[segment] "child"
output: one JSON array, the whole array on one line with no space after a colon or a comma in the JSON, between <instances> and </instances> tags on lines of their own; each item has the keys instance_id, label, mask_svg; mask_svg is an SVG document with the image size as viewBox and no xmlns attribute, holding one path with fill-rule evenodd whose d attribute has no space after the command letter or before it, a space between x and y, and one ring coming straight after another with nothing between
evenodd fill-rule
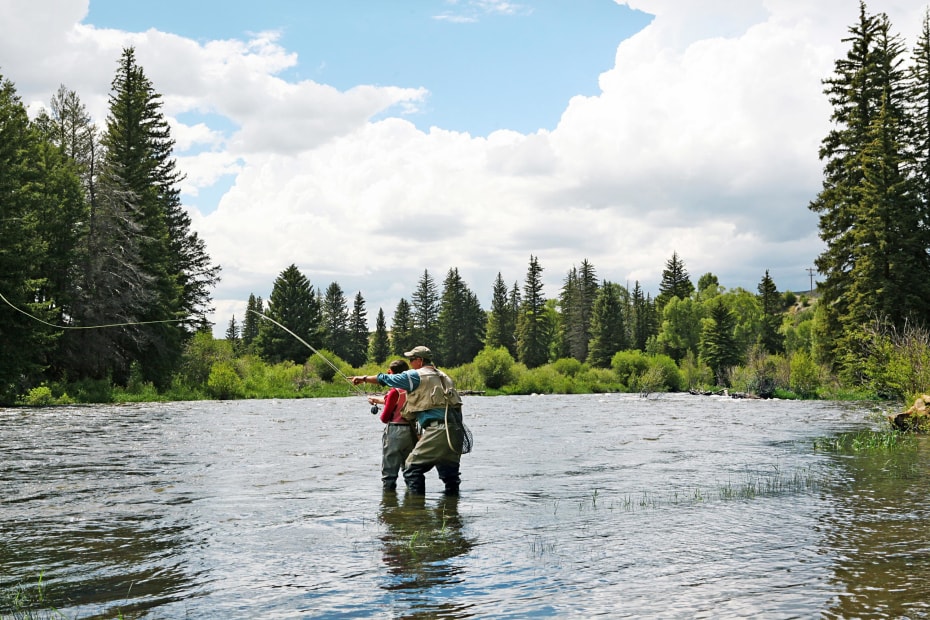
<instances>
[{"instance_id":1,"label":"child","mask_svg":"<svg viewBox=\"0 0 930 620\"><path fill-rule=\"evenodd\" d=\"M401 416L401 411L406 400L406 391L396 388L392 388L383 396L372 396L368 399L371 404L380 404L385 405L380 415L380 420L386 425L382 439L382 482L384 491L396 491L396 482L399 470L402 468L407 457L412 450L416 441L414 427ZM395 360L389 364L388 374L399 374L407 370L409 366L405 360Z\"/></svg>"}]
</instances>

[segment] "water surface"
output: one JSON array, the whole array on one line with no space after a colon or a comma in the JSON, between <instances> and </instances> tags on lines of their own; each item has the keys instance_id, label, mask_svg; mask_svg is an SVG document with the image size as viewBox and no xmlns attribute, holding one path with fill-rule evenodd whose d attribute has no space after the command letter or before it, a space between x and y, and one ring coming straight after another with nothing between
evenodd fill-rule
<instances>
[{"instance_id":1,"label":"water surface","mask_svg":"<svg viewBox=\"0 0 930 620\"><path fill-rule=\"evenodd\" d=\"M340 618L711 617L824 618L930 617L930 511L928 507L930 451L925 443L893 453L841 454L815 449L815 439L877 427L867 406L822 402L759 401L680 395L643 399L633 395L577 395L573 396L466 397L465 410L477 447L463 458L461 497L444 498L437 476L428 474L426 498L380 492L380 424L361 398L186 403L0 410L0 588L35 582L39 573L56 607L68 618Z\"/></svg>"}]
</instances>

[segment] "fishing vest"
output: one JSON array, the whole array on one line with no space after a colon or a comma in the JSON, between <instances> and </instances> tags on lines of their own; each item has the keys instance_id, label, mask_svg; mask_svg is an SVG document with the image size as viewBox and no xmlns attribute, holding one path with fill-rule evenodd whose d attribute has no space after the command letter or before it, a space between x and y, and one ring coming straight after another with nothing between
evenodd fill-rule
<instances>
[{"instance_id":1,"label":"fishing vest","mask_svg":"<svg viewBox=\"0 0 930 620\"><path fill-rule=\"evenodd\" d=\"M437 408L445 410L446 406L461 406L461 399L455 391L448 376L432 367L424 367L417 370L420 380L418 387L412 391L408 391L404 411L404 417L413 417L416 413Z\"/></svg>"}]
</instances>

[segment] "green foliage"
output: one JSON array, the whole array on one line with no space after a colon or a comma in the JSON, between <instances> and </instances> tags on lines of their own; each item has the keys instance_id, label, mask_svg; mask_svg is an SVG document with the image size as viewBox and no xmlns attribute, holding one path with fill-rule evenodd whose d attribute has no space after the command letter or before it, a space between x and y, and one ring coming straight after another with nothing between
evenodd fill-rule
<instances>
[{"instance_id":1,"label":"green foliage","mask_svg":"<svg viewBox=\"0 0 930 620\"><path fill-rule=\"evenodd\" d=\"M49 406L55 404L55 399L50 388L44 384L33 388L27 393L24 404L28 406L37 407Z\"/></svg>"},{"instance_id":2,"label":"green foliage","mask_svg":"<svg viewBox=\"0 0 930 620\"><path fill-rule=\"evenodd\" d=\"M674 360L669 356L661 354L649 357L649 366L644 376L649 378L649 387L653 388L648 391L681 391L683 382L681 373ZM658 386L654 385L656 380L658 380Z\"/></svg>"},{"instance_id":3,"label":"green foliage","mask_svg":"<svg viewBox=\"0 0 930 620\"><path fill-rule=\"evenodd\" d=\"M220 362L232 362L235 356L232 344L227 340L214 339L209 332L198 332L186 345L178 375L188 386L201 386L206 384L214 365Z\"/></svg>"},{"instance_id":4,"label":"green foliage","mask_svg":"<svg viewBox=\"0 0 930 620\"><path fill-rule=\"evenodd\" d=\"M648 369L650 364L648 355L641 351L637 350L619 351L614 355L611 361L611 367L614 371L620 383L628 389L632 390L636 389L638 380Z\"/></svg>"},{"instance_id":5,"label":"green foliage","mask_svg":"<svg viewBox=\"0 0 930 620\"><path fill-rule=\"evenodd\" d=\"M683 385L687 389L711 388L715 383L714 374L710 367L699 359L693 352L689 352L679 365L682 377Z\"/></svg>"},{"instance_id":6,"label":"green foliage","mask_svg":"<svg viewBox=\"0 0 930 620\"><path fill-rule=\"evenodd\" d=\"M791 391L803 397L813 397L817 392L821 386L821 372L819 367L809 354L802 349L791 354L790 361L790 372L789 387Z\"/></svg>"},{"instance_id":7,"label":"green foliage","mask_svg":"<svg viewBox=\"0 0 930 620\"><path fill-rule=\"evenodd\" d=\"M518 372L515 383L510 390L512 394L569 394L576 393L575 383L568 377L557 372L550 364Z\"/></svg>"},{"instance_id":8,"label":"green foliage","mask_svg":"<svg viewBox=\"0 0 930 620\"><path fill-rule=\"evenodd\" d=\"M505 347L485 347L474 359L473 364L481 378L483 385L491 389L500 389L515 380L515 362L513 358Z\"/></svg>"},{"instance_id":9,"label":"green foliage","mask_svg":"<svg viewBox=\"0 0 930 620\"><path fill-rule=\"evenodd\" d=\"M318 349L319 355L313 355L307 360L307 365L312 372L323 381L328 382L333 382L336 378L338 374L337 370L347 375L351 371L351 367L333 352L325 349ZM341 375L338 379L342 380Z\"/></svg>"},{"instance_id":10,"label":"green foliage","mask_svg":"<svg viewBox=\"0 0 930 620\"><path fill-rule=\"evenodd\" d=\"M207 390L210 395L219 400L225 400L243 397L245 391L245 387L244 383L237 373L235 365L231 362L227 361L221 361L213 364L207 382Z\"/></svg>"},{"instance_id":11,"label":"green foliage","mask_svg":"<svg viewBox=\"0 0 930 620\"><path fill-rule=\"evenodd\" d=\"M552 363L551 365L555 371L565 376L574 378L580 372L588 367L574 358L562 358Z\"/></svg>"},{"instance_id":12,"label":"green foliage","mask_svg":"<svg viewBox=\"0 0 930 620\"><path fill-rule=\"evenodd\" d=\"M911 399L925 392L930 384L930 333L927 329L907 323L901 331L888 321L880 320L866 326L856 334L856 352L845 365L847 373L857 372L858 383L866 386L880 396L901 400Z\"/></svg>"}]
</instances>

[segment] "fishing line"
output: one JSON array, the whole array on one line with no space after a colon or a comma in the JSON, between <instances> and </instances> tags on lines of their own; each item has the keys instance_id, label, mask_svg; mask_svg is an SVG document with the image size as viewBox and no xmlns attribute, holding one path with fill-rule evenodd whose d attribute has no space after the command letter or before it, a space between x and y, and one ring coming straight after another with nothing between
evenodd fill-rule
<instances>
[{"instance_id":1,"label":"fishing line","mask_svg":"<svg viewBox=\"0 0 930 620\"><path fill-rule=\"evenodd\" d=\"M42 324L56 329L69 330L95 329L117 327L154 324L169 323L190 322L190 319L173 319L141 321L82 326L76 326L58 325L50 323L23 310L12 303L0 292L0 299L16 311Z\"/></svg>"},{"instance_id":2,"label":"fishing line","mask_svg":"<svg viewBox=\"0 0 930 620\"><path fill-rule=\"evenodd\" d=\"M311 350L315 354L319 357L337 373L347 381L356 391L359 395L367 395L367 393L354 384L350 378L346 375L334 364L326 357L315 348L295 333L277 321L267 316L262 313L252 309L247 309L247 312L251 312L277 326L295 338Z\"/></svg>"}]
</instances>

